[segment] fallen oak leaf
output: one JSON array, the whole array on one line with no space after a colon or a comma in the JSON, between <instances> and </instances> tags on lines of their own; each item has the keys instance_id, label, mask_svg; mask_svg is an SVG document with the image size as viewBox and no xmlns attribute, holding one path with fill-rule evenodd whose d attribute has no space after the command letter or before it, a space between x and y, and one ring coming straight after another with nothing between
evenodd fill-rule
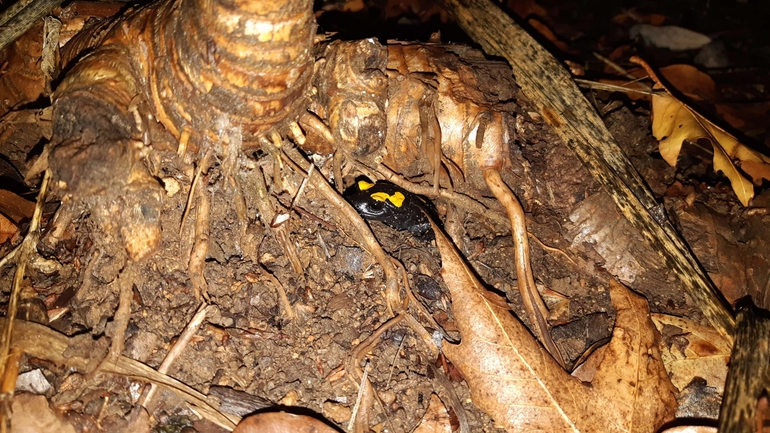
<instances>
[{"instance_id":1,"label":"fallen oak leaf","mask_svg":"<svg viewBox=\"0 0 770 433\"><path fill-rule=\"evenodd\" d=\"M470 387L473 403L492 416L498 424L509 431L588 432L651 432L673 417L676 406L675 391L663 367L657 347L657 334L649 318L649 309L644 299L632 293L615 281L610 287L610 294L618 313L613 338L603 353L604 357L590 386L565 372L523 325L483 287L444 234L434 225L436 239L442 258L442 275L452 295L452 310L462 337L460 345L444 344L443 352L464 375Z\"/></svg>"},{"instance_id":2,"label":"fallen oak leaf","mask_svg":"<svg viewBox=\"0 0 770 433\"><path fill-rule=\"evenodd\" d=\"M413 433L451 433L452 431L450 415L446 407L436 394L431 394L429 406L426 412L423 416L419 424Z\"/></svg>"},{"instance_id":3,"label":"fallen oak leaf","mask_svg":"<svg viewBox=\"0 0 770 433\"><path fill-rule=\"evenodd\" d=\"M701 115L693 108L673 96L646 62L637 57L632 57L631 61L644 67L655 84L652 89L665 90L663 94L652 95L652 133L659 141L659 150L662 157L670 166L675 166L684 141L697 141L705 138L711 143L714 151L713 161L714 171L721 171L730 181L733 189L743 205L747 207L754 194L754 186L743 173L751 177L755 183L761 184L763 178L770 180L770 157L754 150L739 142L736 138ZM741 171L735 164L733 160L741 161Z\"/></svg>"},{"instance_id":4,"label":"fallen oak leaf","mask_svg":"<svg viewBox=\"0 0 770 433\"><path fill-rule=\"evenodd\" d=\"M653 314L652 319L656 326L663 336L660 346L663 360L673 384L681 391L697 376L706 380L707 386L715 388L719 394L723 394L728 368L732 343L711 327L683 318L661 314Z\"/></svg>"}]
</instances>

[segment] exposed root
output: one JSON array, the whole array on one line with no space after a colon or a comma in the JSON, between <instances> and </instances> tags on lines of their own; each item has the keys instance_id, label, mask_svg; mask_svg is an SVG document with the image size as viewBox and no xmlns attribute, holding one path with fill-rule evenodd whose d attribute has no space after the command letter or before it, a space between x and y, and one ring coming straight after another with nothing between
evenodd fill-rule
<instances>
[{"instance_id":1,"label":"exposed root","mask_svg":"<svg viewBox=\"0 0 770 433\"><path fill-rule=\"evenodd\" d=\"M433 328L440 332L445 339L452 343L456 343L457 340L448 335L444 329L438 324L434 318L425 307L414 295L408 280L406 270L402 264L394 258L392 261L399 271L402 276L402 282L406 296L404 303L404 309L409 305L414 307L420 315L426 319ZM415 319L411 315L407 314L407 322L419 337L420 336L428 349L434 357L438 355L438 348L430 335L424 327Z\"/></svg>"},{"instance_id":2,"label":"exposed root","mask_svg":"<svg viewBox=\"0 0 770 433\"><path fill-rule=\"evenodd\" d=\"M192 206L192 202L195 196L200 180L201 174L207 172L210 166L212 156L212 152L209 150L203 157L198 165L191 184L186 204L180 223L179 234L181 235L188 214Z\"/></svg>"},{"instance_id":3,"label":"exposed root","mask_svg":"<svg viewBox=\"0 0 770 433\"><path fill-rule=\"evenodd\" d=\"M138 266L136 262L128 261L125 267L118 277L115 283L118 287L119 293L119 300L118 307L114 315L113 322L115 326L114 333L108 353L101 362L99 367L94 371L97 373L104 369L106 365L114 365L123 352L125 340L125 334L129 325L133 293L132 289L138 274Z\"/></svg>"},{"instance_id":4,"label":"exposed root","mask_svg":"<svg viewBox=\"0 0 770 433\"><path fill-rule=\"evenodd\" d=\"M545 250L554 254L560 254L573 265L577 267L577 265L573 259L565 252L560 249L553 247L547 245L541 241L538 237L531 233L528 235L539 244L541 248Z\"/></svg>"},{"instance_id":5,"label":"exposed root","mask_svg":"<svg viewBox=\"0 0 770 433\"><path fill-rule=\"evenodd\" d=\"M89 335L84 334L74 337L68 337L53 330L46 326L30 322L18 321L13 332L12 347L20 350L32 357L48 360L55 364L76 370L83 373L90 373L93 368L93 359L87 357L100 352L100 340L95 340ZM231 432L240 419L238 416L224 414L213 407L208 401L206 396L177 380L158 372L142 363L123 356L119 356L113 363L101 363L99 372L105 374L114 374L155 383L173 392L190 404L196 413ZM0 317L0 326L7 329L8 319Z\"/></svg>"},{"instance_id":6,"label":"exposed root","mask_svg":"<svg viewBox=\"0 0 770 433\"><path fill-rule=\"evenodd\" d=\"M278 295L286 315L289 320L293 320L297 317L290 302L288 298L285 290L281 282L265 269L263 268L265 272L266 277L272 282Z\"/></svg>"},{"instance_id":7,"label":"exposed root","mask_svg":"<svg viewBox=\"0 0 770 433\"><path fill-rule=\"evenodd\" d=\"M208 254L210 231L210 208L211 200L209 192L204 188L199 191L196 207L196 217L194 235L194 242L188 265L188 274L191 280L196 300L200 302L202 298L208 299L208 284L204 275L204 270L205 260Z\"/></svg>"},{"instance_id":8,"label":"exposed root","mask_svg":"<svg viewBox=\"0 0 770 433\"><path fill-rule=\"evenodd\" d=\"M530 264L530 253L527 235L524 211L518 200L501 178L499 172L492 168L488 168L483 171L487 185L496 197L504 206L510 219L515 251L515 264L518 287L526 310L536 334L541 342L561 366L565 367L563 359L558 348L551 337L546 319L548 311L536 288Z\"/></svg>"}]
</instances>

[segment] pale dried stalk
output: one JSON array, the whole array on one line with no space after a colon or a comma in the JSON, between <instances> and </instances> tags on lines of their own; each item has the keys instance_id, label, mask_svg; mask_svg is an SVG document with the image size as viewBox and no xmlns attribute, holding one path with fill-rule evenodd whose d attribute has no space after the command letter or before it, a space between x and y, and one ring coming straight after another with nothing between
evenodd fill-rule
<instances>
[{"instance_id":1,"label":"pale dried stalk","mask_svg":"<svg viewBox=\"0 0 770 433\"><path fill-rule=\"evenodd\" d=\"M9 384L14 384L18 375L18 364L21 354L11 350L11 344L14 322L17 312L22 283L26 269L26 265L30 255L36 249L40 234L40 222L46 194L51 177L50 171L46 170L42 180L35 208L28 232L19 248L17 267L13 280L7 314L7 325L2 335L2 345L0 345L0 363L2 370L0 377L2 377L2 407L0 407L0 432L6 432L10 423L10 404L12 400L14 388Z\"/></svg>"},{"instance_id":2,"label":"pale dried stalk","mask_svg":"<svg viewBox=\"0 0 770 433\"><path fill-rule=\"evenodd\" d=\"M200 301L202 297L208 299L208 284L204 275L203 270L208 252L210 233L210 207L211 201L209 193L205 188L201 188L198 194L198 200L196 208L196 217L194 235L194 245L190 257L188 265L188 274L192 283L196 300Z\"/></svg>"},{"instance_id":3,"label":"pale dried stalk","mask_svg":"<svg viewBox=\"0 0 770 433\"><path fill-rule=\"evenodd\" d=\"M193 317L182 332L174 345L168 353L157 370L159 373L166 374L173 363L176 359L187 346L203 322L206 316L214 307L211 305L201 304ZM156 384L151 383L149 388L140 398L137 403L146 408L152 403L152 399L157 389Z\"/></svg>"}]
</instances>

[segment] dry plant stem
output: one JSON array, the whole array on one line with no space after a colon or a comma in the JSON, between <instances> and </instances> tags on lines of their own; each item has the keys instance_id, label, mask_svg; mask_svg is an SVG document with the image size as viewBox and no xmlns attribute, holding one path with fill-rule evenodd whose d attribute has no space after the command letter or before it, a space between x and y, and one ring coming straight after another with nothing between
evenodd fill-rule
<instances>
[{"instance_id":1,"label":"dry plant stem","mask_svg":"<svg viewBox=\"0 0 770 433\"><path fill-rule=\"evenodd\" d=\"M88 374L93 370L95 360L87 358L100 351L96 341L89 335L82 335L74 337L68 337L40 324L23 321L16 321L13 333L12 348L16 348L33 357L47 360L55 364L76 370ZM240 419L236 416L223 414L215 409L208 401L206 396L175 379L159 373L145 364L120 355L114 363L106 364L102 363L100 373L115 374L157 384L175 393L181 398L193 406L194 410L203 417L229 431L233 429ZM5 318L0 318L0 327L7 329L9 321Z\"/></svg>"},{"instance_id":2,"label":"dry plant stem","mask_svg":"<svg viewBox=\"0 0 770 433\"><path fill-rule=\"evenodd\" d=\"M574 80L580 87L614 92L633 93L637 93L649 95L654 95L657 93L652 90L635 89L622 86L588 80L575 78Z\"/></svg>"},{"instance_id":3,"label":"dry plant stem","mask_svg":"<svg viewBox=\"0 0 770 433\"><path fill-rule=\"evenodd\" d=\"M277 226L272 225L276 213L271 203L263 173L261 170L253 176L255 184L258 200L256 204L259 211L261 221L266 228L273 234L289 260L295 273L299 276L304 276L304 270L297 254L296 249L291 240L288 224L284 223ZM277 160L278 158L277 153L272 156ZM276 162L274 170L278 170L278 165Z\"/></svg>"},{"instance_id":4,"label":"dry plant stem","mask_svg":"<svg viewBox=\"0 0 770 433\"><path fill-rule=\"evenodd\" d=\"M259 217L261 221L266 228L269 228L275 215L275 212L270 202L266 184L264 176L264 172L260 169L252 176L258 199L256 204L259 212Z\"/></svg>"},{"instance_id":5,"label":"dry plant stem","mask_svg":"<svg viewBox=\"0 0 770 433\"><path fill-rule=\"evenodd\" d=\"M735 323L731 309L669 220L658 224L652 212L659 206L652 193L618 145L604 124L577 87L569 74L560 63L507 15L489 0L441 0L447 9L454 15L460 25L488 54L505 57L513 68L518 83L525 94L541 112L544 118L562 140L577 156L608 192L621 212L664 259L667 266L675 272L694 301L711 323L723 335L731 341Z\"/></svg>"},{"instance_id":6,"label":"dry plant stem","mask_svg":"<svg viewBox=\"0 0 770 433\"><path fill-rule=\"evenodd\" d=\"M10 409L17 379L18 377L20 357L24 354L18 348L11 348L8 357L5 361L5 368L4 373L0 387L0 393L4 397L2 401L2 409L0 409L0 432L5 433L11 429L12 414Z\"/></svg>"},{"instance_id":7,"label":"dry plant stem","mask_svg":"<svg viewBox=\"0 0 770 433\"><path fill-rule=\"evenodd\" d=\"M196 300L200 302L202 298L208 299L208 284L204 276L203 270L208 252L210 233L210 206L211 200L209 192L204 188L199 190L196 208L196 215L194 235L194 242L188 265L188 274L192 283Z\"/></svg>"},{"instance_id":8,"label":"dry plant stem","mask_svg":"<svg viewBox=\"0 0 770 433\"><path fill-rule=\"evenodd\" d=\"M276 236L276 238L286 254L292 266L294 272L299 276L304 276L304 269L298 256L295 244L292 240L290 231L289 230L289 221L286 221L278 226L270 228Z\"/></svg>"},{"instance_id":9,"label":"dry plant stem","mask_svg":"<svg viewBox=\"0 0 770 433\"><path fill-rule=\"evenodd\" d=\"M592 53L596 58L604 63L633 82L637 82L641 79L634 76L618 64L596 52ZM645 84L640 82L638 83L640 87L651 92L652 88Z\"/></svg>"},{"instance_id":10,"label":"dry plant stem","mask_svg":"<svg viewBox=\"0 0 770 433\"><path fill-rule=\"evenodd\" d=\"M11 348L7 359L5 363L6 367L0 386L0 394L11 396L14 392L19 370L19 365L20 357L24 353L15 348Z\"/></svg>"},{"instance_id":11,"label":"dry plant stem","mask_svg":"<svg viewBox=\"0 0 770 433\"><path fill-rule=\"evenodd\" d=\"M356 401L352 410L351 418L347 426L347 431L352 431L355 424L366 424L366 422L357 423L357 416L362 403L363 398L366 391L371 386L367 386L368 384L368 375L371 364L367 361L359 386L359 390L357 396ZM356 431L360 430L360 428L355 428Z\"/></svg>"},{"instance_id":12,"label":"dry plant stem","mask_svg":"<svg viewBox=\"0 0 770 433\"><path fill-rule=\"evenodd\" d=\"M536 288L530 262L530 253L526 228L526 222L523 208L512 192L501 178L497 170L488 168L483 171L485 180L489 188L495 196L504 206L508 214L510 220L515 250L515 265L517 277L517 284L527 313L537 336L540 341L562 367L566 367L564 361L550 334L546 318L548 311Z\"/></svg>"},{"instance_id":13,"label":"dry plant stem","mask_svg":"<svg viewBox=\"0 0 770 433\"><path fill-rule=\"evenodd\" d=\"M35 208L28 232L19 248L16 272L15 271L9 302L7 316L10 324L4 330L0 347L0 359L2 363L2 377L3 382L10 380L9 374L14 371L18 374L18 365L13 365L19 360L9 356L11 345L11 338L13 331L13 325L17 312L19 298L21 291L21 284L24 278L27 263L30 256L36 249L40 234L40 225L45 198L51 177L50 171L46 170L42 180ZM3 392L3 396L9 397L3 399L3 407L0 411L0 418L9 413L10 403L13 393L13 387L7 394ZM0 428L4 428L6 420L0 420ZM12 381L15 383L15 376Z\"/></svg>"},{"instance_id":14,"label":"dry plant stem","mask_svg":"<svg viewBox=\"0 0 770 433\"><path fill-rule=\"evenodd\" d=\"M176 359L187 346L203 322L206 316L214 307L210 305L201 304L196 312L179 337L158 368L158 373L167 374L170 367ZM152 404L152 399L156 391L157 386L153 383L142 395L137 403L146 408Z\"/></svg>"},{"instance_id":15,"label":"dry plant stem","mask_svg":"<svg viewBox=\"0 0 770 433\"><path fill-rule=\"evenodd\" d=\"M346 218L360 235L359 240L367 251L372 254L377 262L383 269L386 281L386 297L389 314L393 315L393 311L401 311L400 306L398 283L399 283L398 275L389 258L373 235L370 229L353 207L342 198L317 169L310 176L309 184L322 194L326 200L338 209L342 216ZM287 146L283 149L287 156L302 168L307 174L310 165L296 148Z\"/></svg>"}]
</instances>

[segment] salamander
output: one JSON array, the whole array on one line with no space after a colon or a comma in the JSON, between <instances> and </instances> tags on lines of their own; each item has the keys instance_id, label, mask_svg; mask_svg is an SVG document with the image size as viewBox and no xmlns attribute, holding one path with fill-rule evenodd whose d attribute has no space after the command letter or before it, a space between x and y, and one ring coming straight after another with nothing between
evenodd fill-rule
<instances>
[{"instance_id":1,"label":"salamander","mask_svg":"<svg viewBox=\"0 0 770 433\"><path fill-rule=\"evenodd\" d=\"M425 235L431 228L430 221L425 212L431 212L431 203L419 196L409 192L389 182L381 181L374 183L364 180L360 180L345 191L344 197L358 212L364 219L379 221L397 230L405 230L418 235Z\"/></svg>"}]
</instances>

